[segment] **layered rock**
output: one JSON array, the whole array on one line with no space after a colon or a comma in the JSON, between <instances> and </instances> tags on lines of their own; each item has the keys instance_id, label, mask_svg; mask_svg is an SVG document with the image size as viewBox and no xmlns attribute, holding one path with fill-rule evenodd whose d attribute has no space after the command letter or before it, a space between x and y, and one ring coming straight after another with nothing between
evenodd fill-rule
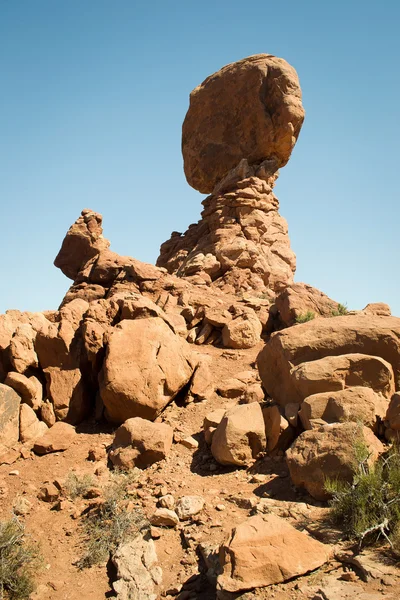
<instances>
[{"instance_id":1,"label":"layered rock","mask_svg":"<svg viewBox=\"0 0 400 600\"><path fill-rule=\"evenodd\" d=\"M287 163L300 131L304 116L298 79L295 70L283 60L270 55L260 54L226 66L208 78L190 94L190 105L183 126L182 148L185 174L190 185L202 192L212 194L203 201L204 208L201 220L188 228L185 234L174 232L169 240L162 245L158 265L181 277L200 277L225 291L233 292L254 291L265 294L271 299L292 283L296 265L295 256L290 247L286 220L278 213L279 203L272 190L280 168Z\"/></svg>"}]
</instances>

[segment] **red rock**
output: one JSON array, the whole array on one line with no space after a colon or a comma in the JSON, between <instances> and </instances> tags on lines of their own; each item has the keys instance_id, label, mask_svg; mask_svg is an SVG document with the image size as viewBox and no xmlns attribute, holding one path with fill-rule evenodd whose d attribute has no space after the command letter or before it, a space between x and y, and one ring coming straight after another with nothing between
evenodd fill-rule
<instances>
[{"instance_id":1,"label":"red rock","mask_svg":"<svg viewBox=\"0 0 400 600\"><path fill-rule=\"evenodd\" d=\"M75 428L67 423L59 421L49 428L43 436L35 441L34 448L34 452L41 455L53 452L64 451L68 449L74 441L76 437Z\"/></svg>"},{"instance_id":2,"label":"red rock","mask_svg":"<svg viewBox=\"0 0 400 600\"><path fill-rule=\"evenodd\" d=\"M21 398L11 387L0 383L0 436L1 444L7 447L13 446L19 439L19 417Z\"/></svg>"},{"instance_id":3,"label":"red rock","mask_svg":"<svg viewBox=\"0 0 400 600\"><path fill-rule=\"evenodd\" d=\"M237 592L250 589L263 587L289 580L314 570L321 566L328 561L331 555L330 548L296 529L285 520L273 514L265 516L254 516L249 518L243 523L233 529L228 540L220 547L220 561L223 572L218 576L217 583L218 588L228 592Z\"/></svg>"},{"instance_id":4,"label":"red rock","mask_svg":"<svg viewBox=\"0 0 400 600\"><path fill-rule=\"evenodd\" d=\"M273 171L286 164L297 139L304 117L304 112L301 102L301 92L296 72L291 66L282 59L266 54L259 54L228 65L209 77L199 86L193 90L190 96L190 105L183 125L182 138L182 148L185 174L190 185L203 193L209 193L222 178L244 158L248 159L249 163L259 163L270 158L274 165Z\"/></svg>"},{"instance_id":5,"label":"red rock","mask_svg":"<svg viewBox=\"0 0 400 600\"><path fill-rule=\"evenodd\" d=\"M308 312L312 312L317 317L324 317L328 318L333 316L333 311L337 309L338 303L327 296L319 290L309 285L302 283L293 283L281 292L277 297L275 301L276 307L279 312L280 321L286 326L291 326L295 324L298 317L304 315Z\"/></svg>"}]
</instances>

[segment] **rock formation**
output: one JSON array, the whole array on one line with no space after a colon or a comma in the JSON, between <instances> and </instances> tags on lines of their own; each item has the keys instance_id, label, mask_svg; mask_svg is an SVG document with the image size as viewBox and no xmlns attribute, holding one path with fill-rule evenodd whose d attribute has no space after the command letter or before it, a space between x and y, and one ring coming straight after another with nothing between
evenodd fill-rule
<instances>
[{"instance_id":1,"label":"rock formation","mask_svg":"<svg viewBox=\"0 0 400 600\"><path fill-rule=\"evenodd\" d=\"M202 220L190 226L184 235L174 232L169 240L162 245L157 264L182 277L200 277L225 291L263 293L272 299L292 283L296 265L295 256L290 247L286 220L278 213L279 203L273 191L279 168L287 163L300 131L304 116L298 79L295 70L283 60L269 55L260 54L226 66L208 78L191 93L189 109L184 122L182 144L185 172L189 184L201 192L212 193L203 202Z\"/></svg>"},{"instance_id":2,"label":"rock formation","mask_svg":"<svg viewBox=\"0 0 400 600\"><path fill-rule=\"evenodd\" d=\"M400 438L400 322L383 303L368 304L363 311L349 312L318 290L304 283L293 283L295 256L290 248L286 221L280 216L273 188L280 168L288 162L304 118L297 74L285 61L263 53L226 66L193 90L184 124L182 145L187 182L201 192L208 193L200 221L164 243L156 267L113 252L103 235L101 215L86 208L67 232L54 264L73 282L57 310L36 313L9 311L0 316L0 464L10 465L21 457L51 462L52 453L76 453L81 439L80 422L91 431L101 422L108 430L120 426L100 447L91 448L88 457L99 480L113 467L130 473L121 508L131 515L147 507L146 527L111 554L118 580L112 585L119 598L158 598L162 579L153 541L165 535L177 554L184 548L186 555L163 566L167 579L176 563L191 569L198 561L190 552L200 550L206 565L206 576L191 589L172 585L163 590L160 597L183 599L195 597L205 580L222 599L252 588L288 581L323 565L331 555L330 548L302 532L314 508L307 493L320 501L327 500L326 478L351 482L354 474L354 447L361 441L368 449L371 466L387 448L386 443ZM58 500L56 512L66 510L59 481L46 481L37 498L48 503ZM102 506L98 488L92 486L85 499L95 502L82 508L81 516ZM221 535L215 548L195 544L199 530L206 538ZM231 503L243 518L232 530ZM24 496L15 510L25 511L29 503ZM222 537L222 526L232 531L228 539ZM224 516L211 522L213 510ZM191 495L180 495L186 486ZM219 477L211 484L213 470Z\"/></svg>"}]
</instances>

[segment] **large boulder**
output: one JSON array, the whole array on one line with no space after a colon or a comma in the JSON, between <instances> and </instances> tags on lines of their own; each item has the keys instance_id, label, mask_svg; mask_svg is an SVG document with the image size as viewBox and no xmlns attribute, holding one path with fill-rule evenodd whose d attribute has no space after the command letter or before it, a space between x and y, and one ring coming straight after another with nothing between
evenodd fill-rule
<instances>
[{"instance_id":1,"label":"large boulder","mask_svg":"<svg viewBox=\"0 0 400 600\"><path fill-rule=\"evenodd\" d=\"M28 404L21 404L20 411L20 441L24 443L33 442L44 435L48 429L47 425L43 422L39 420L34 411Z\"/></svg>"},{"instance_id":2,"label":"large boulder","mask_svg":"<svg viewBox=\"0 0 400 600\"><path fill-rule=\"evenodd\" d=\"M390 398L394 392L394 379L392 366L382 358L363 354L347 354L339 356L327 356L320 359L302 363L291 370L291 378L301 398L307 397L313 394L330 391L335 391L354 386L369 387L386 398Z\"/></svg>"},{"instance_id":3,"label":"large boulder","mask_svg":"<svg viewBox=\"0 0 400 600\"><path fill-rule=\"evenodd\" d=\"M209 77L190 94L190 105L183 125L182 148L186 178L191 186L203 193L210 193L219 181L244 158L250 163L261 163L267 159L271 161L273 172L287 163L300 131L305 116L301 101L301 92L296 71L284 60L268 54L258 54L228 65Z\"/></svg>"},{"instance_id":4,"label":"large boulder","mask_svg":"<svg viewBox=\"0 0 400 600\"><path fill-rule=\"evenodd\" d=\"M39 380L34 376L29 377L17 372L9 372L5 380L5 384L13 388L21 397L22 401L35 410L40 408L43 398L43 387Z\"/></svg>"},{"instance_id":5,"label":"large boulder","mask_svg":"<svg viewBox=\"0 0 400 600\"><path fill-rule=\"evenodd\" d=\"M374 435L371 430L356 423L336 423L322 426L317 429L306 431L299 436L286 453L286 458L291 478L295 485L306 489L311 496L318 500L325 500L329 498L329 493L325 490L326 479L351 482L353 478L357 464L357 449L362 443L368 450L370 454L368 461L371 465L384 449L383 445Z\"/></svg>"},{"instance_id":6,"label":"large boulder","mask_svg":"<svg viewBox=\"0 0 400 600\"><path fill-rule=\"evenodd\" d=\"M109 335L105 359L100 377L100 391L108 419L115 423L122 423L133 416L153 420L189 381L195 368L190 365L190 350L188 344L173 332L161 317L132 320L124 320L115 327Z\"/></svg>"},{"instance_id":7,"label":"large boulder","mask_svg":"<svg viewBox=\"0 0 400 600\"><path fill-rule=\"evenodd\" d=\"M19 441L19 418L21 398L12 388L4 384L0 384L0 445L10 447Z\"/></svg>"},{"instance_id":8,"label":"large boulder","mask_svg":"<svg viewBox=\"0 0 400 600\"><path fill-rule=\"evenodd\" d=\"M330 559L331 551L329 547L296 529L285 520L273 514L263 516L252 516L243 523L233 529L228 540L220 548L220 562L223 572L218 576L217 583L218 587L224 591L233 593L283 582L317 569Z\"/></svg>"},{"instance_id":9,"label":"large boulder","mask_svg":"<svg viewBox=\"0 0 400 600\"><path fill-rule=\"evenodd\" d=\"M67 423L59 421L51 427L39 438L35 441L34 448L35 453L42 455L54 452L65 451L72 445L77 435L74 427Z\"/></svg>"},{"instance_id":10,"label":"large boulder","mask_svg":"<svg viewBox=\"0 0 400 600\"><path fill-rule=\"evenodd\" d=\"M264 421L262 411L260 405L256 402L249 404L237 405L227 411L212 436L211 451L215 459L222 465L231 465L246 466L252 463L257 457L259 453L265 451L266 447L266 441Z\"/></svg>"},{"instance_id":11,"label":"large boulder","mask_svg":"<svg viewBox=\"0 0 400 600\"><path fill-rule=\"evenodd\" d=\"M156 462L164 459L169 453L172 446L173 434L173 430L169 425L162 423L153 423L139 417L129 419L122 425L116 431L110 456L111 462L116 466L127 470L134 467L145 468Z\"/></svg>"},{"instance_id":12,"label":"large boulder","mask_svg":"<svg viewBox=\"0 0 400 600\"><path fill-rule=\"evenodd\" d=\"M351 387L345 389L329 392L318 393L311 395L304 400L299 411L299 416L303 425L304 429L308 430L313 428L315 421L324 421L328 423L352 421L355 422L360 422L371 429L376 431L378 420L384 420L388 406L388 400L377 394L371 388L365 387Z\"/></svg>"},{"instance_id":13,"label":"large boulder","mask_svg":"<svg viewBox=\"0 0 400 600\"><path fill-rule=\"evenodd\" d=\"M259 342L262 331L262 325L256 314L252 309L246 308L239 312L233 319L226 323L222 331L222 340L224 347L237 349L250 348L254 346Z\"/></svg>"},{"instance_id":14,"label":"large boulder","mask_svg":"<svg viewBox=\"0 0 400 600\"><path fill-rule=\"evenodd\" d=\"M365 315L349 315L347 316L318 319L274 333L258 357L258 365L263 385L268 394L281 405L293 402L300 402L303 398L291 373L292 369L300 364L330 356L359 353L382 358L393 367L395 388L400 390L400 318Z\"/></svg>"},{"instance_id":15,"label":"large boulder","mask_svg":"<svg viewBox=\"0 0 400 600\"><path fill-rule=\"evenodd\" d=\"M291 326L295 324L297 319L309 312L313 313L315 317L332 317L335 310L337 310L338 303L330 298L318 289L304 283L293 283L277 296L275 302L276 307L279 312L279 317L282 324L286 326Z\"/></svg>"}]
</instances>

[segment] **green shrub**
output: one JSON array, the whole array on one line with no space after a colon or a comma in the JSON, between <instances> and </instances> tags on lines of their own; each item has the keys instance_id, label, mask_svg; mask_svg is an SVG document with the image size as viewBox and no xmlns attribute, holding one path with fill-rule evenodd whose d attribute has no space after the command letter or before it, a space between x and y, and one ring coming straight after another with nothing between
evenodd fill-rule
<instances>
[{"instance_id":1,"label":"green shrub","mask_svg":"<svg viewBox=\"0 0 400 600\"><path fill-rule=\"evenodd\" d=\"M368 451L362 443L355 447L355 455L354 478L351 484L332 480L326 482L326 490L332 495L331 506L333 520L340 525L348 538L357 540L360 546L364 543L373 543L383 537L389 542L394 551L400 551L400 452L398 446L393 446L391 450L377 461L374 466L368 466Z\"/></svg>"},{"instance_id":2,"label":"green shrub","mask_svg":"<svg viewBox=\"0 0 400 600\"><path fill-rule=\"evenodd\" d=\"M347 304L341 304L339 303L335 309L332 309L332 316L343 316L348 314L349 312L347 306Z\"/></svg>"},{"instance_id":3,"label":"green shrub","mask_svg":"<svg viewBox=\"0 0 400 600\"><path fill-rule=\"evenodd\" d=\"M300 314L297 316L295 320L296 324L299 324L307 322L314 319L315 317L315 313L311 311L307 311L306 313Z\"/></svg>"},{"instance_id":4,"label":"green shrub","mask_svg":"<svg viewBox=\"0 0 400 600\"><path fill-rule=\"evenodd\" d=\"M40 566L40 557L37 547L30 543L26 538L24 526L14 517L8 521L0 522L0 600L27 600L35 588L34 579L34 574Z\"/></svg>"},{"instance_id":5,"label":"green shrub","mask_svg":"<svg viewBox=\"0 0 400 600\"><path fill-rule=\"evenodd\" d=\"M138 532L148 527L148 522L138 508L132 511L128 501L133 499L128 489L135 475L131 473L123 474L117 471L114 475L110 483L104 491L104 500L96 509L89 512L85 517L83 523L83 529L84 541L86 550L83 557L77 562L77 566L81 569L90 567L96 564L107 562L109 558L116 550L121 543L126 542L136 536Z\"/></svg>"},{"instance_id":6,"label":"green shrub","mask_svg":"<svg viewBox=\"0 0 400 600\"><path fill-rule=\"evenodd\" d=\"M89 474L86 474L82 476L77 475L75 472L71 471L68 475L64 485L64 489L65 493L69 498L73 500L79 497L84 497L88 490L95 485L95 482L93 476Z\"/></svg>"}]
</instances>

